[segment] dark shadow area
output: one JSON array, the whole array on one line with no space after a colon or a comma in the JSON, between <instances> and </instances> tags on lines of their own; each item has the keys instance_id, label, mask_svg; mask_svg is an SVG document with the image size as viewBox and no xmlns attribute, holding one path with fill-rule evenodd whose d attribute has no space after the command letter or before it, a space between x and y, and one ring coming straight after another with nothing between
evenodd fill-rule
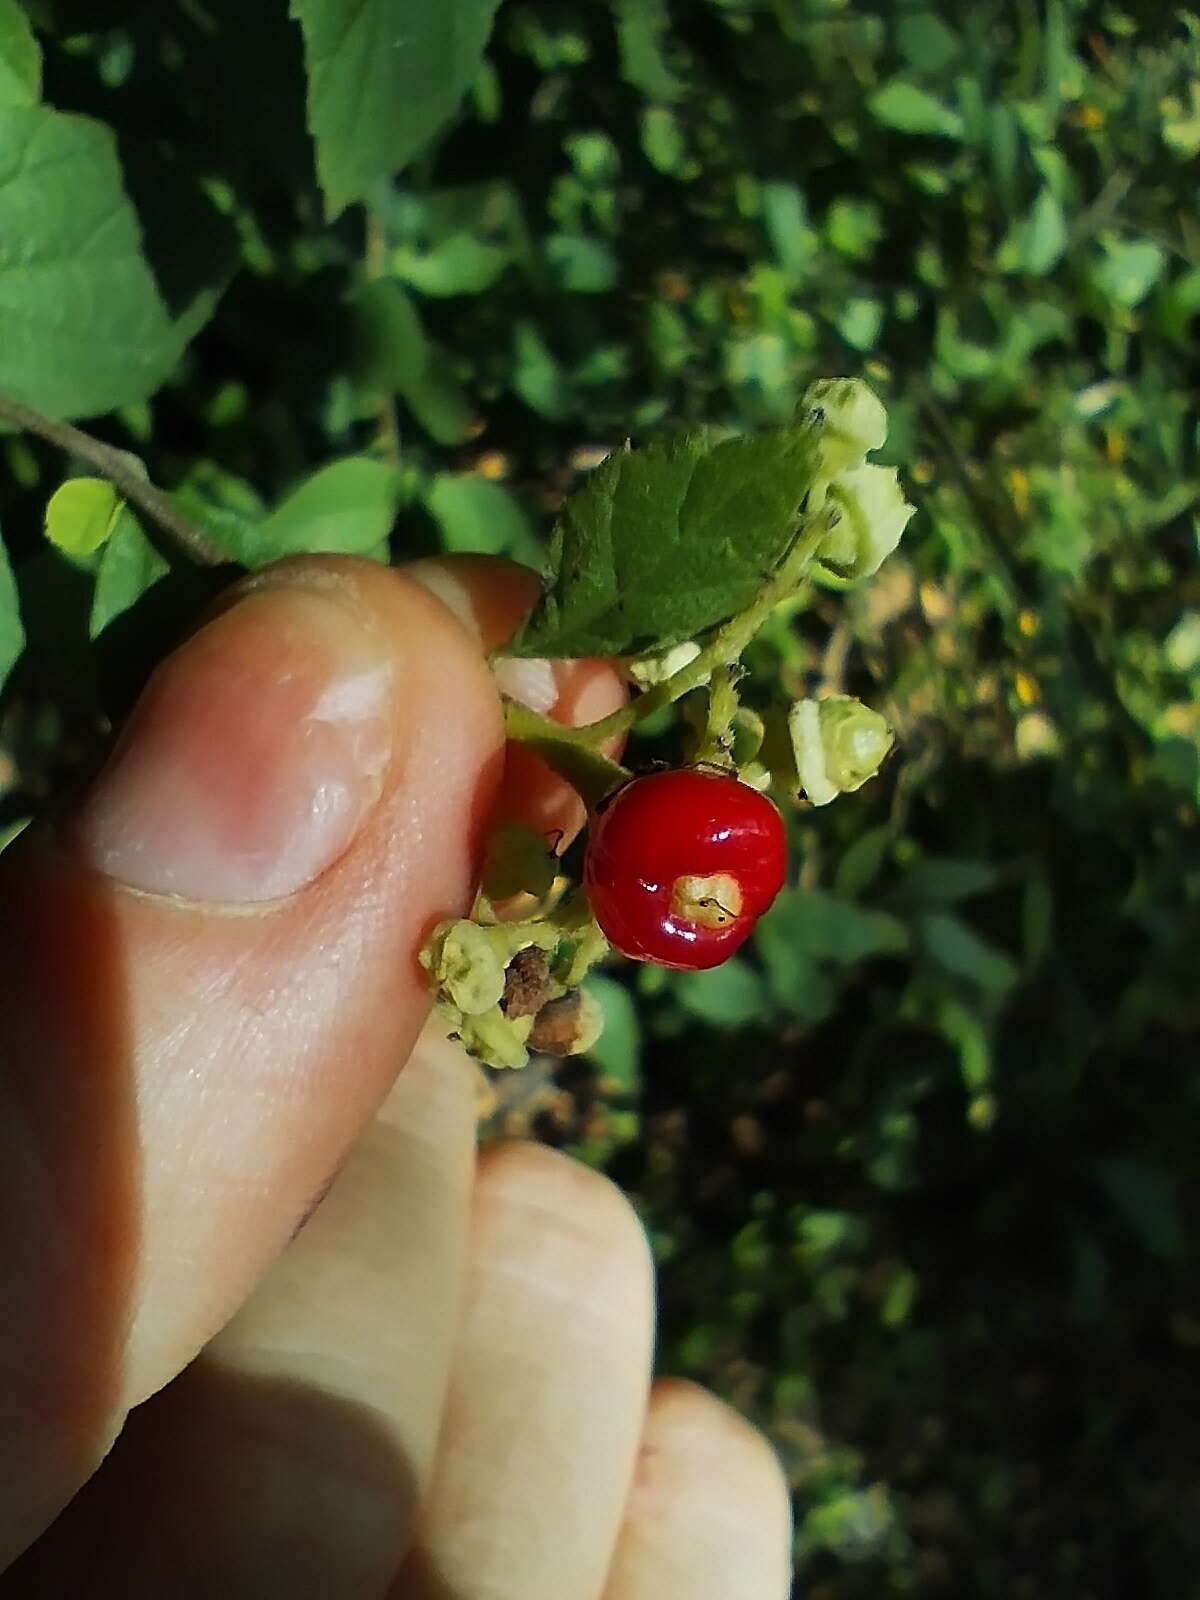
<instances>
[{"instance_id":1,"label":"dark shadow area","mask_svg":"<svg viewBox=\"0 0 1200 1600\"><path fill-rule=\"evenodd\" d=\"M121 1368L140 1233L140 1158L132 1078L123 954L105 889L54 853L41 830L27 834L0 858L0 902L6 919L4 959L0 967L0 1563L34 1537L87 1476L103 1451L121 1388Z\"/></svg>"},{"instance_id":2,"label":"dark shadow area","mask_svg":"<svg viewBox=\"0 0 1200 1600\"><path fill-rule=\"evenodd\" d=\"M291 1600L369 1600L387 1593L415 1516L416 1488L412 1469L372 1411L301 1383L235 1374L202 1356L167 1388L133 1413L113 1454L47 1536L27 1554L0 1587L5 1598L74 1594L112 1600L192 1600L258 1600L277 1593ZM424 1600L457 1600L451 1591L421 1571L419 1587L397 1591Z\"/></svg>"}]
</instances>

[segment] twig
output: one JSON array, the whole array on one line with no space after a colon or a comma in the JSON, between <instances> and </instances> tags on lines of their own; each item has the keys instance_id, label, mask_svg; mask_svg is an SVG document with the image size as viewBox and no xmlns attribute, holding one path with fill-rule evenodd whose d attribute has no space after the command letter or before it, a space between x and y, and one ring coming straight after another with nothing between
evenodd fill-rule
<instances>
[{"instance_id":1,"label":"twig","mask_svg":"<svg viewBox=\"0 0 1200 1600\"><path fill-rule=\"evenodd\" d=\"M127 455L67 423L52 420L21 403L0 395L0 420L38 436L66 452L73 454L93 466L118 489L122 496L146 515L195 563L206 566L221 566L230 559L171 499L138 474Z\"/></svg>"}]
</instances>

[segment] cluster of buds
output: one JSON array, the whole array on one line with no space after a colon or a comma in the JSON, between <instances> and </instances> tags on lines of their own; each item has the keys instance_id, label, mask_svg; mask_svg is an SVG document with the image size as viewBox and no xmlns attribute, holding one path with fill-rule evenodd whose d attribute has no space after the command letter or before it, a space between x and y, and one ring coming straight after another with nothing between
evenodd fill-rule
<instances>
[{"instance_id":1,"label":"cluster of buds","mask_svg":"<svg viewBox=\"0 0 1200 1600\"><path fill-rule=\"evenodd\" d=\"M866 455L885 444L888 417L882 404L866 384L850 379L819 381L807 390L802 407L818 437L819 470L807 508L814 513L829 501L839 515L818 554L818 561L838 578L854 581L873 575L897 546L915 509L905 501L895 468L866 462Z\"/></svg>"},{"instance_id":2,"label":"cluster of buds","mask_svg":"<svg viewBox=\"0 0 1200 1600\"><path fill-rule=\"evenodd\" d=\"M530 1050L564 1056L585 1052L598 1039L602 1022L598 1004L579 987L589 968L609 951L582 895L562 898L563 883L555 874L555 859L542 838L522 827L501 828L491 843L484 884L470 918L449 920L437 926L419 956L436 987L438 1014L472 1057L495 1069L524 1067Z\"/></svg>"}]
</instances>

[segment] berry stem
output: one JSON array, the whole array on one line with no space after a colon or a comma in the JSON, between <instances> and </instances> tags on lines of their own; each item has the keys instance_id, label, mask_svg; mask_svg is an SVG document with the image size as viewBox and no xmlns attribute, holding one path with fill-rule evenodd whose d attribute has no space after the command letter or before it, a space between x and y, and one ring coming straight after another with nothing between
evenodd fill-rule
<instances>
[{"instance_id":1,"label":"berry stem","mask_svg":"<svg viewBox=\"0 0 1200 1600\"><path fill-rule=\"evenodd\" d=\"M641 721L695 689L708 684L719 671L737 661L757 631L777 605L789 596L805 577L837 514L827 507L803 524L787 555L750 605L719 628L698 655L661 684L655 685L607 717L580 727L568 728L511 701L506 702L506 730L510 738L541 748L537 753L545 755L547 745L591 747L625 733Z\"/></svg>"},{"instance_id":2,"label":"berry stem","mask_svg":"<svg viewBox=\"0 0 1200 1600\"><path fill-rule=\"evenodd\" d=\"M708 698L705 726L693 757L695 763L731 765L732 725L738 709L737 683L742 675L741 669L734 664L720 666L713 674L708 685Z\"/></svg>"}]
</instances>

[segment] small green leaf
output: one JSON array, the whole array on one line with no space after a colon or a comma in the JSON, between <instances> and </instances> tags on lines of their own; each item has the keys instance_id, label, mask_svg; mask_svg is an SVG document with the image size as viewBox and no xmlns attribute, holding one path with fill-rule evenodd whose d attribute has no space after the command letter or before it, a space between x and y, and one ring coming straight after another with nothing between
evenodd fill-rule
<instances>
[{"instance_id":1,"label":"small green leaf","mask_svg":"<svg viewBox=\"0 0 1200 1600\"><path fill-rule=\"evenodd\" d=\"M438 474L425 495L425 505L441 530L443 546L446 550L506 555L535 566L540 563L543 552L528 516L516 498L501 486L474 475Z\"/></svg>"},{"instance_id":2,"label":"small green leaf","mask_svg":"<svg viewBox=\"0 0 1200 1600\"><path fill-rule=\"evenodd\" d=\"M947 972L975 986L988 998L1001 999L1016 983L1020 974L1016 963L1006 954L994 948L958 918L946 913L934 912L921 917L919 928L920 942L925 952Z\"/></svg>"},{"instance_id":3,"label":"small green leaf","mask_svg":"<svg viewBox=\"0 0 1200 1600\"><path fill-rule=\"evenodd\" d=\"M919 1280L911 1268L905 1268L896 1274L889 1286L880 1307L880 1320L886 1328L893 1329L902 1326L908 1319L917 1296Z\"/></svg>"},{"instance_id":4,"label":"small green leaf","mask_svg":"<svg viewBox=\"0 0 1200 1600\"><path fill-rule=\"evenodd\" d=\"M794 953L837 966L851 966L870 957L902 954L908 947L907 927L897 918L882 911L868 910L823 891L797 889L784 891L758 925L757 938L768 946L782 942Z\"/></svg>"},{"instance_id":5,"label":"small green leaf","mask_svg":"<svg viewBox=\"0 0 1200 1600\"><path fill-rule=\"evenodd\" d=\"M27 17L18 0L0 0L0 105L36 105L41 97L42 61L41 53Z\"/></svg>"},{"instance_id":6,"label":"small green leaf","mask_svg":"<svg viewBox=\"0 0 1200 1600\"><path fill-rule=\"evenodd\" d=\"M948 857L927 857L914 861L905 877L905 889L913 899L926 905L945 906L995 888L999 875L996 867L988 862Z\"/></svg>"},{"instance_id":7,"label":"small green leaf","mask_svg":"<svg viewBox=\"0 0 1200 1600\"><path fill-rule=\"evenodd\" d=\"M188 330L172 323L142 252L138 220L124 190L113 134L96 122L43 108L0 105L0 390L56 418L95 415L148 396L163 382L178 358Z\"/></svg>"},{"instance_id":8,"label":"small green leaf","mask_svg":"<svg viewBox=\"0 0 1200 1600\"><path fill-rule=\"evenodd\" d=\"M835 894L842 899L853 899L863 893L874 881L886 860L893 837L893 829L888 825L879 825L860 834L847 848L838 865L834 882Z\"/></svg>"},{"instance_id":9,"label":"small green leaf","mask_svg":"<svg viewBox=\"0 0 1200 1600\"><path fill-rule=\"evenodd\" d=\"M907 133L961 139L964 131L962 120L958 113L913 84L897 79L875 93L868 101L868 108L877 121L886 126Z\"/></svg>"},{"instance_id":10,"label":"small green leaf","mask_svg":"<svg viewBox=\"0 0 1200 1600\"><path fill-rule=\"evenodd\" d=\"M97 572L89 625L89 636L94 640L115 619L129 609L162 577L170 570L167 562L151 544L135 517L125 505L118 507L114 528L105 545Z\"/></svg>"},{"instance_id":11,"label":"small green leaf","mask_svg":"<svg viewBox=\"0 0 1200 1600\"><path fill-rule=\"evenodd\" d=\"M644 111L641 118L641 144L647 159L654 168L665 175L683 178L690 175L685 138L678 117L664 106L651 106Z\"/></svg>"},{"instance_id":12,"label":"small green leaf","mask_svg":"<svg viewBox=\"0 0 1200 1600\"><path fill-rule=\"evenodd\" d=\"M364 198L376 182L395 173L435 135L455 111L477 75L499 0L351 0L291 0L290 13L303 30L308 78L308 124L316 144L318 173L329 217L336 217L349 203Z\"/></svg>"},{"instance_id":13,"label":"small green leaf","mask_svg":"<svg viewBox=\"0 0 1200 1600\"><path fill-rule=\"evenodd\" d=\"M1186 1247L1175 1187L1171 1177L1160 1167L1133 1155L1119 1155L1096 1161L1095 1170L1097 1181L1117 1213L1145 1250L1154 1257L1167 1261L1181 1258Z\"/></svg>"},{"instance_id":14,"label":"small green leaf","mask_svg":"<svg viewBox=\"0 0 1200 1600\"><path fill-rule=\"evenodd\" d=\"M865 296L854 296L849 299L839 313L836 324L838 333L854 349L864 352L873 348L878 339L883 321L883 306L877 298Z\"/></svg>"},{"instance_id":15,"label":"small green leaf","mask_svg":"<svg viewBox=\"0 0 1200 1600\"><path fill-rule=\"evenodd\" d=\"M836 250L854 260L861 261L869 259L884 236L885 230L878 206L873 202L840 197L831 204L825 222L825 231L830 243Z\"/></svg>"},{"instance_id":16,"label":"small green leaf","mask_svg":"<svg viewBox=\"0 0 1200 1600\"><path fill-rule=\"evenodd\" d=\"M573 397L570 382L561 364L550 349L537 326L531 322L525 321L517 324L514 334L512 388L531 410L549 421L562 421L571 413Z\"/></svg>"},{"instance_id":17,"label":"small green leaf","mask_svg":"<svg viewBox=\"0 0 1200 1600\"><path fill-rule=\"evenodd\" d=\"M551 544L551 580L544 598L510 647L512 654L566 656L639 654L676 644L728 618L751 601L792 540L801 504L813 481L818 457L813 433L797 426L716 442L707 434L694 434L634 451L614 451L590 476L565 507Z\"/></svg>"},{"instance_id":18,"label":"small green leaf","mask_svg":"<svg viewBox=\"0 0 1200 1600\"><path fill-rule=\"evenodd\" d=\"M303 482L256 528L253 565L261 565L287 555L311 552L330 552L352 555L370 554L389 533L404 493L405 479L398 469L368 457L349 457L322 468Z\"/></svg>"},{"instance_id":19,"label":"small green leaf","mask_svg":"<svg viewBox=\"0 0 1200 1600\"><path fill-rule=\"evenodd\" d=\"M679 978L674 985L679 1002L690 1015L720 1028L728 1029L766 1021L772 1010L768 988L762 974L744 960L734 957L712 971L689 973Z\"/></svg>"},{"instance_id":20,"label":"small green leaf","mask_svg":"<svg viewBox=\"0 0 1200 1600\"><path fill-rule=\"evenodd\" d=\"M12 668L22 653L25 643L25 634L20 611L18 592L4 541L0 538L0 689L4 685Z\"/></svg>"},{"instance_id":21,"label":"small green leaf","mask_svg":"<svg viewBox=\"0 0 1200 1600\"><path fill-rule=\"evenodd\" d=\"M1131 309L1143 300L1160 276L1166 264L1166 256L1163 250L1153 242L1142 240L1132 242L1110 241L1106 244L1104 257L1093 270L1093 280L1100 291L1120 305Z\"/></svg>"},{"instance_id":22,"label":"small green leaf","mask_svg":"<svg viewBox=\"0 0 1200 1600\"><path fill-rule=\"evenodd\" d=\"M48 541L69 557L78 558L93 555L114 532L121 502L116 490L107 480L89 477L67 479L55 492L47 505L45 515L45 533Z\"/></svg>"},{"instance_id":23,"label":"small green leaf","mask_svg":"<svg viewBox=\"0 0 1200 1600\"><path fill-rule=\"evenodd\" d=\"M776 260L785 272L793 276L800 274L809 266L818 248L818 236L810 224L804 194L794 182L770 181L762 185L761 195L763 218Z\"/></svg>"},{"instance_id":24,"label":"small green leaf","mask_svg":"<svg viewBox=\"0 0 1200 1600\"><path fill-rule=\"evenodd\" d=\"M664 44L670 36L671 23L666 0L614 0L621 74L625 81L641 91L648 99L665 103L678 100L683 92L683 85L667 64L664 55Z\"/></svg>"},{"instance_id":25,"label":"small green leaf","mask_svg":"<svg viewBox=\"0 0 1200 1600\"><path fill-rule=\"evenodd\" d=\"M508 249L478 239L469 233L455 233L443 238L431 249L423 253L409 249L396 250L393 260L393 270L422 294L435 297L448 297L480 294L493 286L509 265L512 256Z\"/></svg>"},{"instance_id":26,"label":"small green leaf","mask_svg":"<svg viewBox=\"0 0 1200 1600\"><path fill-rule=\"evenodd\" d=\"M961 46L958 36L931 10L902 16L897 25L897 42L901 53L912 70L922 76L936 78L960 52Z\"/></svg>"},{"instance_id":27,"label":"small green leaf","mask_svg":"<svg viewBox=\"0 0 1200 1600\"><path fill-rule=\"evenodd\" d=\"M352 308L355 376L365 385L399 395L422 428L439 444L459 444L468 434L472 417L471 405L455 376L449 355L427 336L410 296L395 280L380 280L367 285L355 300Z\"/></svg>"},{"instance_id":28,"label":"small green leaf","mask_svg":"<svg viewBox=\"0 0 1200 1600\"><path fill-rule=\"evenodd\" d=\"M632 1098L640 1093L641 1034L637 1008L627 988L613 979L600 975L591 975L583 988L600 1003L604 1018L603 1030L598 1040L586 1053L619 1095Z\"/></svg>"},{"instance_id":29,"label":"small green leaf","mask_svg":"<svg viewBox=\"0 0 1200 1600\"><path fill-rule=\"evenodd\" d=\"M561 232L550 235L546 241L546 254L558 287L566 293L587 294L608 292L616 284L618 273L618 264L612 249L603 241L572 232Z\"/></svg>"},{"instance_id":30,"label":"small green leaf","mask_svg":"<svg viewBox=\"0 0 1200 1600\"><path fill-rule=\"evenodd\" d=\"M1002 271L1020 271L1043 277L1058 263L1066 248L1069 235L1061 205L1049 187L1043 187L1028 216L1005 241L998 254L997 264Z\"/></svg>"}]
</instances>

